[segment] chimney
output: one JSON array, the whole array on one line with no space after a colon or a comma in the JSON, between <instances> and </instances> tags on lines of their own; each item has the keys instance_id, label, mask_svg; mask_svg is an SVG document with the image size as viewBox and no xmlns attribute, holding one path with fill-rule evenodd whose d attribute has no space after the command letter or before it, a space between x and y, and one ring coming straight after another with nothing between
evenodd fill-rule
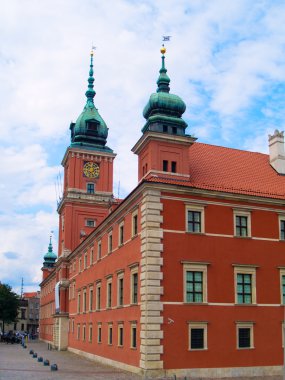
<instances>
[{"instance_id":1,"label":"chimney","mask_svg":"<svg viewBox=\"0 0 285 380\"><path fill-rule=\"evenodd\" d=\"M279 132L276 128L273 135L268 135L269 149L269 157L271 166L280 174L285 174L285 162L284 141L284 131Z\"/></svg>"}]
</instances>

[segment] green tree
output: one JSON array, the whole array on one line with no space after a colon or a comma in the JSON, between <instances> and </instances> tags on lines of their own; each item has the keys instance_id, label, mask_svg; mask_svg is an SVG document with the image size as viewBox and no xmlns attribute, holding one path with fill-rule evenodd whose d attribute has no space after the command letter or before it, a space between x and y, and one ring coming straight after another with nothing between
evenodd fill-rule
<instances>
[{"instance_id":1,"label":"green tree","mask_svg":"<svg viewBox=\"0 0 285 380\"><path fill-rule=\"evenodd\" d=\"M3 331L4 333L4 329L5 323L8 324L17 320L18 311L19 305L19 296L15 293L13 292L11 287L9 285L0 283L0 320L2 321L3 327Z\"/></svg>"}]
</instances>

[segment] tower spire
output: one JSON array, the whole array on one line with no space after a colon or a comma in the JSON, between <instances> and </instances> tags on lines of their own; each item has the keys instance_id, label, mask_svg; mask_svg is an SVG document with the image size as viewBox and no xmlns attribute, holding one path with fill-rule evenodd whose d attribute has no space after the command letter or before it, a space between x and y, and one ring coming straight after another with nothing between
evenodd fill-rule
<instances>
[{"instance_id":1,"label":"tower spire","mask_svg":"<svg viewBox=\"0 0 285 380\"><path fill-rule=\"evenodd\" d=\"M94 83L94 78L93 73L94 75L93 66L93 56L94 54L93 47L90 54L90 67L88 81L88 88L85 94L87 98L87 101L86 106L88 106L90 108L94 108L94 98L96 94L93 83Z\"/></svg>"},{"instance_id":2,"label":"tower spire","mask_svg":"<svg viewBox=\"0 0 285 380\"><path fill-rule=\"evenodd\" d=\"M157 81L158 89L157 87L157 92L165 92L169 93L170 89L169 85L170 81L170 79L167 74L167 70L165 67L165 57L166 49L163 44L160 50L160 51L162 55L162 65L160 70L159 71L160 74L158 79Z\"/></svg>"}]
</instances>

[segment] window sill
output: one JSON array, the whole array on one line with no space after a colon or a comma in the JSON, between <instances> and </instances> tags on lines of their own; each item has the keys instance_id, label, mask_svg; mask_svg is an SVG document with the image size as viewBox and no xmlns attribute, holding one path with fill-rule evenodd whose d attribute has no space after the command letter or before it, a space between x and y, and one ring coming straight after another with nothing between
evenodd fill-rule
<instances>
[{"instance_id":1,"label":"window sill","mask_svg":"<svg viewBox=\"0 0 285 380\"><path fill-rule=\"evenodd\" d=\"M247 303L249 304L245 303L235 303L235 307L236 306L248 307L246 306L251 307L256 307L257 305L257 303Z\"/></svg>"},{"instance_id":2,"label":"window sill","mask_svg":"<svg viewBox=\"0 0 285 380\"><path fill-rule=\"evenodd\" d=\"M119 305L115 308L119 309L124 307L124 305Z\"/></svg>"},{"instance_id":3,"label":"window sill","mask_svg":"<svg viewBox=\"0 0 285 380\"><path fill-rule=\"evenodd\" d=\"M255 349L255 347L237 347L237 350L251 350Z\"/></svg>"},{"instance_id":4,"label":"window sill","mask_svg":"<svg viewBox=\"0 0 285 380\"><path fill-rule=\"evenodd\" d=\"M187 302L185 300L183 304L185 305L189 305L194 306L192 305L203 306L207 306L208 304L208 302Z\"/></svg>"},{"instance_id":5,"label":"window sill","mask_svg":"<svg viewBox=\"0 0 285 380\"><path fill-rule=\"evenodd\" d=\"M198 232L186 231L188 230L184 231L188 234L193 235L205 235L205 232Z\"/></svg>"},{"instance_id":6,"label":"window sill","mask_svg":"<svg viewBox=\"0 0 285 380\"><path fill-rule=\"evenodd\" d=\"M252 236L242 236L234 235L234 238L245 239L252 239Z\"/></svg>"},{"instance_id":7,"label":"window sill","mask_svg":"<svg viewBox=\"0 0 285 380\"><path fill-rule=\"evenodd\" d=\"M209 349L207 348L201 348L193 349L195 348L191 348L187 351L193 352L200 351L206 351Z\"/></svg>"},{"instance_id":8,"label":"window sill","mask_svg":"<svg viewBox=\"0 0 285 380\"><path fill-rule=\"evenodd\" d=\"M130 238L132 239L135 239L138 235L138 233L134 235Z\"/></svg>"}]
</instances>

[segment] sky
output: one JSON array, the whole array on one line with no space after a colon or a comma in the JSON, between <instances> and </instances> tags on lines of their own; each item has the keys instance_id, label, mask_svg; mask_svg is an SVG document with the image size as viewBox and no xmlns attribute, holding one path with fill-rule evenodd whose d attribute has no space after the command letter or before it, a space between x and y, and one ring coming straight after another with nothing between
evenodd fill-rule
<instances>
[{"instance_id":1,"label":"sky","mask_svg":"<svg viewBox=\"0 0 285 380\"><path fill-rule=\"evenodd\" d=\"M199 142L268 153L268 134L285 128L285 2L281 0L100 0L2 0L0 20L0 281L11 285L15 291L20 292L23 277L25 292L37 290L42 277L41 270L44 255L47 251L51 230L54 250L57 254L58 232L57 199L61 188L60 181L63 171L61 161L70 142L69 123L76 120L85 105L91 46L96 46L94 58L94 74L95 104L109 129L108 144L117 154L114 167L114 196L124 197L137 185L137 157L130 151L140 136L144 121L142 112L151 94L156 91L156 82L161 63L160 50L163 35L171 35L170 42L166 42L166 65L170 79L171 92L180 96L187 106L184 118L188 124L187 133L196 136Z\"/></svg>"}]
</instances>

